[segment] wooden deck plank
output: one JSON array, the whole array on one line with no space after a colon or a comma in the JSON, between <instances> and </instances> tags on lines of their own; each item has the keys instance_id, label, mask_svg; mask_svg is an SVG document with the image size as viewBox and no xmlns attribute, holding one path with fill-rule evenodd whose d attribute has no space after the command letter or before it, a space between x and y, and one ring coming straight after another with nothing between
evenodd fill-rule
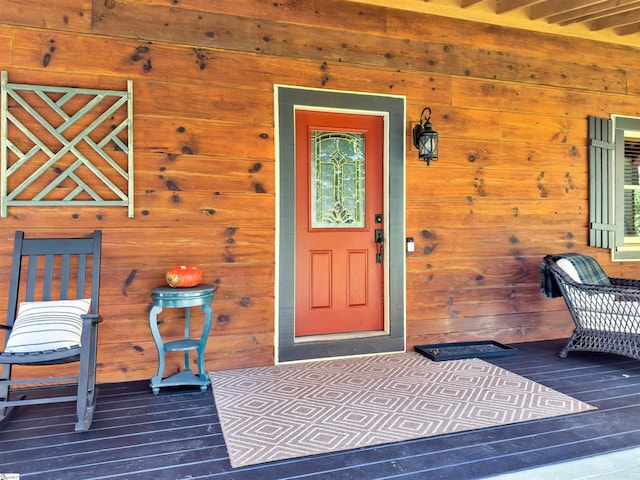
<instances>
[{"instance_id":1,"label":"wooden deck plank","mask_svg":"<svg viewBox=\"0 0 640 480\"><path fill-rule=\"evenodd\" d=\"M557 354L562 345L562 340L518 344L519 355L492 359L493 363L598 407L596 411L442 436L282 461L236 469L231 469L211 391L201 394L198 390L167 389L153 396L146 381L100 385L99 399L93 426L89 432L73 433L73 405L61 404L43 408L22 407L0 433L0 473L17 472L30 479L160 479L190 478L245 479L375 479L388 477L406 479L473 479L630 448L640 444L640 383L640 362L613 355L572 352L567 359L558 359Z\"/></svg>"}]
</instances>

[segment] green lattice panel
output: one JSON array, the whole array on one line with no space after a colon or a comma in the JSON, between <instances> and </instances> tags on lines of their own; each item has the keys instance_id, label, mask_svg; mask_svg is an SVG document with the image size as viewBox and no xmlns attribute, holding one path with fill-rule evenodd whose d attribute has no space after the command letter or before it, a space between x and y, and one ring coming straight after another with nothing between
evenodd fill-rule
<instances>
[{"instance_id":1,"label":"green lattice panel","mask_svg":"<svg viewBox=\"0 0 640 480\"><path fill-rule=\"evenodd\" d=\"M10 206L111 206L128 207L128 217L133 217L133 118L132 81L127 81L127 91L104 90L19 84L9 83L7 72L1 72L1 115L0 119L1 179L0 205L2 217L6 217Z\"/></svg>"}]
</instances>

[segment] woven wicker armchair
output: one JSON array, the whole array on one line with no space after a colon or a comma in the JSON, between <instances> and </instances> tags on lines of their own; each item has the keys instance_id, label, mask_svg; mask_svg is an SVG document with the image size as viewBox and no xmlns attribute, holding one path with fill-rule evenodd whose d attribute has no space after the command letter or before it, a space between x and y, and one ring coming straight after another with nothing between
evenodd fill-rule
<instances>
[{"instance_id":1,"label":"woven wicker armchair","mask_svg":"<svg viewBox=\"0 0 640 480\"><path fill-rule=\"evenodd\" d=\"M544 258L542 266L542 291L549 297L563 296L575 324L575 329L569 341L558 355L565 359L569 351L575 350L612 353L634 358L640 360L640 280L612 278L607 276L594 258L578 254L563 254L561 255L549 255Z\"/></svg>"}]
</instances>

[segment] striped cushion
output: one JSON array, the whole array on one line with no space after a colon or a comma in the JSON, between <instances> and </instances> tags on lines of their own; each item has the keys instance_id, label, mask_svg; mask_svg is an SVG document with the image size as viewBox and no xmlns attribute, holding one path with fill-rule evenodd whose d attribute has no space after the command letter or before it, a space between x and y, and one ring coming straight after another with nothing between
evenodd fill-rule
<instances>
[{"instance_id":1,"label":"striped cushion","mask_svg":"<svg viewBox=\"0 0 640 480\"><path fill-rule=\"evenodd\" d=\"M62 300L31 302L22 302L12 330L7 343L5 351L15 353L36 352L66 348L80 345L82 326L83 322L81 316L89 311L91 300L86 298L76 300Z\"/></svg>"}]
</instances>

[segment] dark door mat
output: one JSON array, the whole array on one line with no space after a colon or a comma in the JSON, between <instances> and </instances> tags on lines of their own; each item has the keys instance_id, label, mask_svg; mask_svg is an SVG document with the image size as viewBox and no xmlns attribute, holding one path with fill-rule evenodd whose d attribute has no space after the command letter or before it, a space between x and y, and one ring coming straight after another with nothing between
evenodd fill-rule
<instances>
[{"instance_id":1,"label":"dark door mat","mask_svg":"<svg viewBox=\"0 0 640 480\"><path fill-rule=\"evenodd\" d=\"M472 342L444 343L440 344L419 345L414 347L416 351L434 361L441 361L470 358L484 358L514 355L517 353L517 348L501 344L494 341L476 341Z\"/></svg>"}]
</instances>

